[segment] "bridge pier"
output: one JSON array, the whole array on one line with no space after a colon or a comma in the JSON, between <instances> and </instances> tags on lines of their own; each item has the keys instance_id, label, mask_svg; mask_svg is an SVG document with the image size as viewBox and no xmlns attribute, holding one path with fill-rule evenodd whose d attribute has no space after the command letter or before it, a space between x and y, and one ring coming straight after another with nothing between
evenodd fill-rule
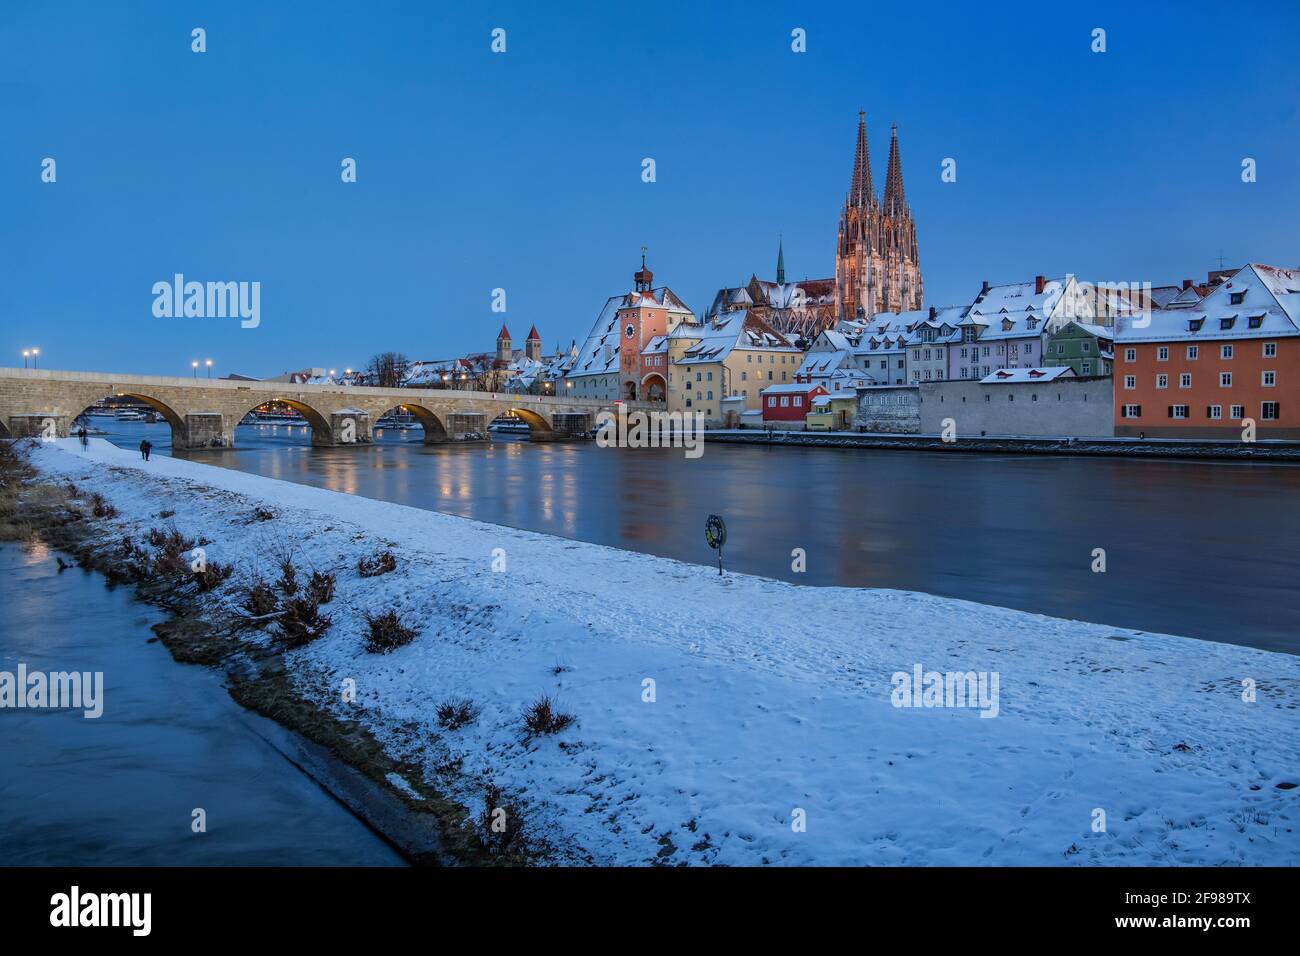
<instances>
[{"instance_id":1,"label":"bridge pier","mask_svg":"<svg viewBox=\"0 0 1300 956\"><path fill-rule=\"evenodd\" d=\"M312 444L316 447L330 447L373 443L372 425L369 413L361 409L349 408L331 413L328 434L315 425L312 430Z\"/></svg>"},{"instance_id":2,"label":"bridge pier","mask_svg":"<svg viewBox=\"0 0 1300 956\"><path fill-rule=\"evenodd\" d=\"M8 429L13 438L42 438L50 440L69 437L70 418L67 414L49 412L11 415L8 420Z\"/></svg>"},{"instance_id":3,"label":"bridge pier","mask_svg":"<svg viewBox=\"0 0 1300 956\"><path fill-rule=\"evenodd\" d=\"M447 415L446 432L445 436L431 435L431 429L425 428L425 444L449 441L481 440L489 438L486 417L483 413L469 412L467 413L452 413Z\"/></svg>"},{"instance_id":4,"label":"bridge pier","mask_svg":"<svg viewBox=\"0 0 1300 956\"><path fill-rule=\"evenodd\" d=\"M184 430L173 427L172 432L173 448L192 450L211 448L232 448L234 444L233 435L233 428L228 428L225 417L218 412L197 412L184 415Z\"/></svg>"},{"instance_id":5,"label":"bridge pier","mask_svg":"<svg viewBox=\"0 0 1300 956\"><path fill-rule=\"evenodd\" d=\"M553 441L575 440L585 438L594 426L594 417L589 413L563 413L557 412L552 415L552 428L549 436L539 436L536 429L531 435L532 440Z\"/></svg>"}]
</instances>

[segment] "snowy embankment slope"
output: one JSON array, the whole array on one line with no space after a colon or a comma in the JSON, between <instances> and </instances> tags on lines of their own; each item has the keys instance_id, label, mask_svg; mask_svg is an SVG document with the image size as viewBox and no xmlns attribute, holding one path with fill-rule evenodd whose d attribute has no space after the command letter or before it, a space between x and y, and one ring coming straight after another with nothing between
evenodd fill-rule
<instances>
[{"instance_id":1,"label":"snowy embankment slope","mask_svg":"<svg viewBox=\"0 0 1300 956\"><path fill-rule=\"evenodd\" d=\"M545 536L164 457L150 462L95 440L87 454L68 441L39 449L32 459L42 470L100 492L119 509L123 527L157 527L162 508L181 531L209 538L208 559L237 564L231 587L245 587L255 571L273 578L271 550L292 541L301 566L338 573L331 632L285 659L302 694L365 724L397 751L422 752L429 767L461 761L460 800L479 813L483 786L493 782L522 807L526 829L560 847L556 862L751 864L1293 864L1300 855L1300 762L1300 657L1062 620L909 592L805 587ZM988 720L975 708L896 708L891 674L924 670L998 673L998 715ZM399 608L422 632L412 644L383 656L365 652L361 611ZM520 712L542 693L554 694L577 721L557 736L525 739ZM477 722L451 733L438 727L433 709L453 697L468 697L483 708ZM391 546L398 570L378 578L358 577L356 560ZM346 677L357 681L357 703L342 703L339 689ZM259 504L276 512L272 521L249 520ZM491 570L497 548L505 550L506 571ZM1242 700L1246 679L1258 685L1256 701ZM1105 832L1093 832L1097 809L1105 812ZM655 702L644 701L646 679L654 680ZM806 832L791 826L803 810Z\"/></svg>"}]
</instances>

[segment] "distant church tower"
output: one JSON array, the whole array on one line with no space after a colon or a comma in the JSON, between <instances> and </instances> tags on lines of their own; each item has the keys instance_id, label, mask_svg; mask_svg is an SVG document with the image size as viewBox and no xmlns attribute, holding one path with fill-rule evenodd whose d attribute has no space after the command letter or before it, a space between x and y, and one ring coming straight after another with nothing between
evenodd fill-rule
<instances>
[{"instance_id":1,"label":"distant church tower","mask_svg":"<svg viewBox=\"0 0 1300 956\"><path fill-rule=\"evenodd\" d=\"M507 327L504 323L496 340L496 359L499 361L509 362L512 358L513 351L512 346L512 341Z\"/></svg>"},{"instance_id":2,"label":"distant church tower","mask_svg":"<svg viewBox=\"0 0 1300 956\"><path fill-rule=\"evenodd\" d=\"M893 127L883 203L877 200L873 188L864 114L861 110L851 184L839 221L836 263L836 289L837 311L842 318L870 317L878 312L914 311L922 308L923 289L915 229L910 209L905 202L896 126Z\"/></svg>"},{"instance_id":3,"label":"distant church tower","mask_svg":"<svg viewBox=\"0 0 1300 956\"><path fill-rule=\"evenodd\" d=\"M534 323L531 329L525 344L525 354L527 358L536 361L540 361L542 357L542 341Z\"/></svg>"}]
</instances>

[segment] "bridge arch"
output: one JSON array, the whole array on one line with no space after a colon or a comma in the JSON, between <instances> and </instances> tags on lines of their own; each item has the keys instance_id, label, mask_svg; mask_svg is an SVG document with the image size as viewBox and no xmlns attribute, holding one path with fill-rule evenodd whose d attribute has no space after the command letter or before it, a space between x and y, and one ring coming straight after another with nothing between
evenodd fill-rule
<instances>
[{"instance_id":1,"label":"bridge arch","mask_svg":"<svg viewBox=\"0 0 1300 956\"><path fill-rule=\"evenodd\" d=\"M545 417L533 410L517 406L509 409L511 413L524 421L529 427L530 438L536 438L549 439L553 433L552 425Z\"/></svg>"},{"instance_id":2,"label":"bridge arch","mask_svg":"<svg viewBox=\"0 0 1300 956\"><path fill-rule=\"evenodd\" d=\"M641 396L645 401L656 402L666 402L666 382L662 374L658 372L650 372L644 376L641 382Z\"/></svg>"},{"instance_id":3,"label":"bridge arch","mask_svg":"<svg viewBox=\"0 0 1300 956\"><path fill-rule=\"evenodd\" d=\"M171 445L173 449L185 447L187 433L185 420L171 405L146 393L137 391L116 391L103 394L91 400L68 419L69 434L75 433L75 421L84 415L100 401L107 398L127 398L144 404L160 415L170 428Z\"/></svg>"},{"instance_id":4,"label":"bridge arch","mask_svg":"<svg viewBox=\"0 0 1300 956\"><path fill-rule=\"evenodd\" d=\"M378 423L379 419L395 410L405 411L411 413L423 428L425 444L446 442L449 438L449 434L444 423L440 417L431 410L417 403L402 403L390 407L379 413L371 423L372 431L381 427Z\"/></svg>"},{"instance_id":5,"label":"bridge arch","mask_svg":"<svg viewBox=\"0 0 1300 956\"><path fill-rule=\"evenodd\" d=\"M272 393L271 396L247 408L236 417L234 424L241 422L249 413L272 403L278 403L286 405L303 415L311 429L313 444L333 444L333 434L329 419L320 411L307 403Z\"/></svg>"},{"instance_id":6,"label":"bridge arch","mask_svg":"<svg viewBox=\"0 0 1300 956\"><path fill-rule=\"evenodd\" d=\"M13 438L5 422L0 419L0 440L8 440Z\"/></svg>"}]
</instances>

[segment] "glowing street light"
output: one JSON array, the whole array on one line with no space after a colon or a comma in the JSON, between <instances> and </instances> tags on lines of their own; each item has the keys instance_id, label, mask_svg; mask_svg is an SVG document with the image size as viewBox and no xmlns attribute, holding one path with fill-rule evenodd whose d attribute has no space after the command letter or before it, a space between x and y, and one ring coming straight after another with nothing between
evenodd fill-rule
<instances>
[{"instance_id":1,"label":"glowing street light","mask_svg":"<svg viewBox=\"0 0 1300 956\"><path fill-rule=\"evenodd\" d=\"M22 350L22 355L24 359L24 367L25 369L29 367L28 362L30 355L30 350Z\"/></svg>"},{"instance_id":2,"label":"glowing street light","mask_svg":"<svg viewBox=\"0 0 1300 956\"><path fill-rule=\"evenodd\" d=\"M205 363L207 370L207 376L210 380L213 364L213 360L207 359Z\"/></svg>"},{"instance_id":3,"label":"glowing street light","mask_svg":"<svg viewBox=\"0 0 1300 956\"><path fill-rule=\"evenodd\" d=\"M197 370L200 363L196 360L192 362L193 376L197 379Z\"/></svg>"}]
</instances>

